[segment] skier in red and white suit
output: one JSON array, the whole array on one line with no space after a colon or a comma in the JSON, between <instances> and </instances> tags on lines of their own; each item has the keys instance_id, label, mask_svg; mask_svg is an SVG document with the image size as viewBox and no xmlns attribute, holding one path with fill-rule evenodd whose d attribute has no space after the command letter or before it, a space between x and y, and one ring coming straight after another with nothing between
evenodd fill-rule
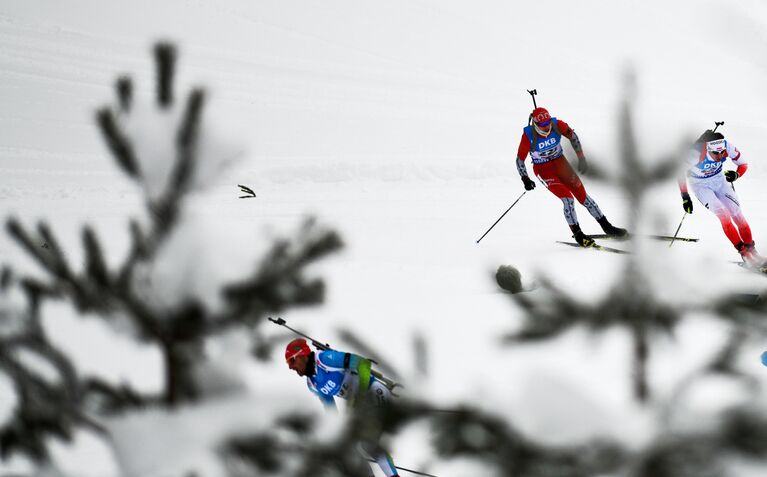
<instances>
[{"instance_id":1,"label":"skier in red and white suit","mask_svg":"<svg viewBox=\"0 0 767 477\"><path fill-rule=\"evenodd\" d=\"M529 178L524 161L529 153L533 162L533 172L544 185L563 202L565 218L573 234L573 238L582 246L587 247L594 245L594 240L583 233L579 225L574 205L574 199L581 203L597 221L605 233L612 236L624 236L628 233L625 229L613 226L601 211L597 204L587 193L580 178L565 158L561 142L563 136L569 139L578 157L578 168L581 173L587 172L587 165L580 142L574 131L566 122L550 116L546 108L538 107L531 114L532 124L524 128L519 146L516 160L517 168L526 190L535 189L535 183Z\"/></svg>"},{"instance_id":2,"label":"skier in red and white suit","mask_svg":"<svg viewBox=\"0 0 767 477\"><path fill-rule=\"evenodd\" d=\"M720 133L706 130L695 143L686 158L686 173L680 177L679 185L685 212L692 213L693 207L687 188L688 181L698 200L718 218L725 234L744 260L748 265L763 267L765 259L757 254L750 227L741 209L739 200L732 183L745 173L748 167L739 150ZM738 169L724 171L723 164L729 157Z\"/></svg>"}]
</instances>

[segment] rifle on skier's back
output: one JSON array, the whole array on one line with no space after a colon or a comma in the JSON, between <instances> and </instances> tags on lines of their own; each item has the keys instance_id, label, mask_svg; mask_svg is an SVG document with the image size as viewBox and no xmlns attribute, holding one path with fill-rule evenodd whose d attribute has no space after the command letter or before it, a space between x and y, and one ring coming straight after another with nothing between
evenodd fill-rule
<instances>
[{"instance_id":1,"label":"rifle on skier's back","mask_svg":"<svg viewBox=\"0 0 767 477\"><path fill-rule=\"evenodd\" d=\"M286 328L292 332L310 341L312 345L317 349L323 351L331 349L329 344L320 342L309 336L287 325L286 321L280 317L276 318L268 317L268 320L278 325ZM371 375L376 379L383 383L391 392L397 387L403 387L401 384L396 382L391 379L384 376L379 372L371 369ZM365 358L374 364L378 364L376 360L369 358Z\"/></svg>"}]
</instances>

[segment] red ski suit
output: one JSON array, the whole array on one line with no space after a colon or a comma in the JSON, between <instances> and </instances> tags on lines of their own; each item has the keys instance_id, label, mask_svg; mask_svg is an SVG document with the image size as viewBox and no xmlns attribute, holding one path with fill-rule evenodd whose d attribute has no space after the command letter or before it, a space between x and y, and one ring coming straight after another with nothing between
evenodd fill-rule
<instances>
[{"instance_id":1,"label":"red ski suit","mask_svg":"<svg viewBox=\"0 0 767 477\"><path fill-rule=\"evenodd\" d=\"M584 202L587 195L582 182L577 174L570 165L563 154L543 164L533 164L533 172L557 198L574 198L580 203ZM521 137L517 155L520 160L524 161L530 152L531 142L527 135L523 132ZM557 127L560 134L572 141L573 131L568 124L561 119L557 119Z\"/></svg>"}]
</instances>

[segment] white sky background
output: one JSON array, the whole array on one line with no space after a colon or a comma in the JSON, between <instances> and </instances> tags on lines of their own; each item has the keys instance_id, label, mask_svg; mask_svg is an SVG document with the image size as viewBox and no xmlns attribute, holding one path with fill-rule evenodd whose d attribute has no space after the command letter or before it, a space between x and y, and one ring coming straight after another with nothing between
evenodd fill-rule
<instances>
[{"instance_id":1,"label":"white sky background","mask_svg":"<svg viewBox=\"0 0 767 477\"><path fill-rule=\"evenodd\" d=\"M154 40L167 37L181 45L178 95L193 83L211 88L210 112L220 133L248 150L242 163L193 199L187 230L198 239L181 242L175 251L181 275L201 277L174 283L171 269L166 287L204 293L215 280L241 270L256 256L252 237L262 229L289 231L309 211L339 230L349 246L317 270L329 279L327 305L286 315L287 319L335 344L334 327L347 324L405 370L412 370L410 334L418 329L430 336L433 375L419 390L447 403L470 399L491 410L503 409L542 439L556 426L563 438L619 431L616 422L639 429L646 425L636 411L629 395L627 341L618 331L596 341L576 334L549 345L512 350L496 346L495 336L516 324L516 312L489 277L501 262L519 266L528 280L535 269L546 269L565 289L594 298L619 277L621 258L570 250L553 243L569 236L558 200L540 188L527 195L479 246L474 241L522 191L513 160L531 104L525 89L538 88L538 102L576 128L590 160L617 167L615 120L623 73L629 65L637 70L638 92L635 115L643 153L649 161L719 120L752 167L737 186L758 245L767 252L767 205L763 107L767 102L767 5L759 1L608 2L586 1L529 2L417 0L376 2L141 0L128 2L4 0L0 5L0 214L20 216L28 225L41 218L49 220L77 262L80 225L92 220L116 263L125 247L127 217L141 212L138 191L119 174L107 154L92 119L95 108L111 100L113 80L122 72L136 73L139 96L152 95L152 62L147 50ZM737 258L715 221L696 201L696 212L684 223L683 234L703 238L701 244L656 248L645 259L663 275L653 282L664 296L686 299L733 289L752 290L766 283L726 263ZM76 354L83 369L150 388L159 382L153 354L115 340L116 358L107 346L84 346L110 339L97 321L80 320L59 306L47 318L61 345ZM720 325L700 320L682 327L675 342L665 341L653 348L653 383L659 391L700 360L725 337ZM677 187L671 182L655 189L649 200L654 231L672 233L682 213ZM288 395L307 392L278 362L268 366L241 366L256 392L266 380ZM585 180L586 188L616 225L623 225L627 205L617 189ZM5 234L0 235L0 260L24 271L35 268ZM395 454L404 464L420 462L419 447L402 444ZM258 199L237 201L237 183L253 186ZM599 230L583 208L577 210L585 231ZM747 366L759 366L757 348ZM602 416L580 422L574 415Z\"/></svg>"}]
</instances>

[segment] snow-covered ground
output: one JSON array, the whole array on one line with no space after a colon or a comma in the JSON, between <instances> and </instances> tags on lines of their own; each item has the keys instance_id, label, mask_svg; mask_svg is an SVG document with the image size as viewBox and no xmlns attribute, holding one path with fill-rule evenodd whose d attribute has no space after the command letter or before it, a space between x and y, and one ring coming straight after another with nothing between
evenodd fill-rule
<instances>
[{"instance_id":1,"label":"snow-covered ground","mask_svg":"<svg viewBox=\"0 0 767 477\"><path fill-rule=\"evenodd\" d=\"M628 336L617 330L596 339L579 331L543 345L501 348L498 337L519 325L520 313L492 279L500 263L517 266L530 287L536 273L544 273L574 295L595 300L620 281L624 257L573 249L554 243L569 238L559 200L540 187L527 194L479 245L475 241L523 191L513 160L531 105L526 89L538 88L538 102L576 128L589 160L616 171L618 164L617 113L626 70L635 70L637 83L634 117L643 159L650 163L719 120L752 167L736 185L758 245L767 252L767 177L765 136L767 4L757 1L538 2L430 0L356 1L137 0L133 2L5 0L0 7L0 216L18 216L28 225L47 219L76 263L81 259L79 229L89 221L105 241L109 258L116 262L127 248L127 218L141 212L141 193L114 167L94 123L94 109L111 100L113 80L122 72L136 73L139 98L152 95L152 66L148 48L157 39L171 39L180 45L179 93L195 83L211 88L210 114L217 129L247 151L237 165L211 178L209 186L196 194L186 211L188 238L178 245L165 287L205 294L211 284L245 270L260 250L254 240L291 230L308 213L340 231L347 247L315 269L329 284L325 305L284 314L288 322L331 343L339 343L337 329L345 326L371 343L407 376L416 372L411 342L414 332L428 337L431 374L427 380L407 383L410 390L444 405L467 401L510 417L535 438L554 443L608 433L635 445L646 439L651 419L630 396ZM670 302L689 302L735 290L763 290L767 280L727 263L738 258L715 220L697 201L694 215L686 218L680 234L702 239L696 244L645 243L642 258L656 292ZM94 320L80 319L64 305L45 309L45 324L59 345L74 355L82 370L151 391L160 387L159 357ZM652 342L650 383L658 394L710 355L726 338L725 326L701 316L684 323L672 339ZM257 365L244 359L248 345L233 336L219 354L242 374L253 394L302 397L307 389L280 361ZM683 213L677 187L671 180L651 190L644 205L646 231L672 234ZM87 442L56 451L64 468L77 469L71 475L111 475L112 456ZM623 225L632 206L614 186L585 179L586 187L615 225ZM429 459L417 433L395 440L393 452L398 462L412 467ZM37 269L5 233L0 236L0 262L31 273ZM765 375L758 359L765 347L754 347L742 367ZM161 455L145 452L142 472L160 472ZM471 475L471 469L436 465L431 469L440 475ZM600 232L585 209L577 208L585 232ZM257 199L239 200L236 183L254 188ZM732 398L714 387L704 408ZM0 391L0 410L12 407L12 392Z\"/></svg>"}]
</instances>

